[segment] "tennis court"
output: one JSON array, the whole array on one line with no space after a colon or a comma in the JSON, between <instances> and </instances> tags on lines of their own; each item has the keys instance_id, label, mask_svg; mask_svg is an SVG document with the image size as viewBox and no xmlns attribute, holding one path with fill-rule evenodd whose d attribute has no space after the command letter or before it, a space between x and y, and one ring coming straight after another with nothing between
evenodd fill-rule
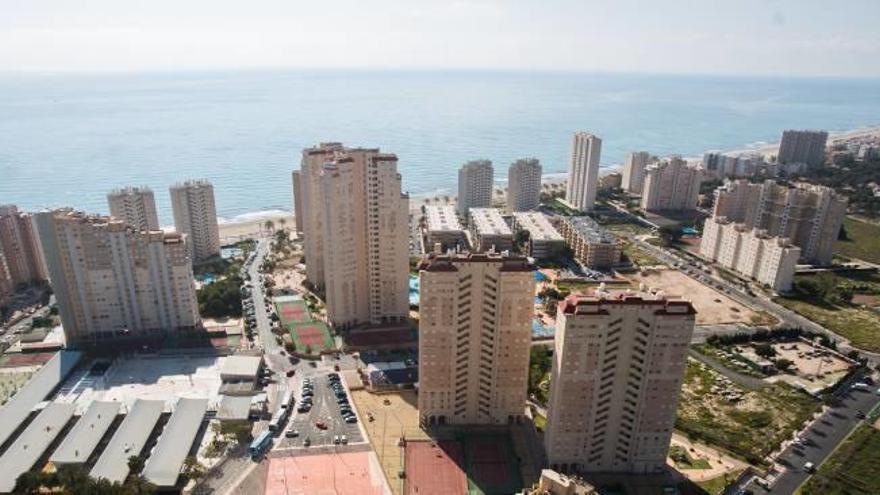
<instances>
[{"instance_id":1,"label":"tennis court","mask_svg":"<svg viewBox=\"0 0 880 495\"><path fill-rule=\"evenodd\" d=\"M312 321L295 325L290 329L290 333L296 347L299 352L305 352L307 348L312 353L320 352L324 350L332 349L334 345L329 329L325 323L318 321Z\"/></svg>"},{"instance_id":2,"label":"tennis court","mask_svg":"<svg viewBox=\"0 0 880 495\"><path fill-rule=\"evenodd\" d=\"M276 298L274 301L278 315L283 325L288 326L292 324L301 323L311 321L311 316L305 302L301 300L296 300L284 298Z\"/></svg>"},{"instance_id":3,"label":"tennis court","mask_svg":"<svg viewBox=\"0 0 880 495\"><path fill-rule=\"evenodd\" d=\"M462 468L463 455L460 444L456 442L408 441L405 448L405 487L404 494L409 495L443 495L452 493L459 494L468 492L468 486L466 476Z\"/></svg>"}]
</instances>

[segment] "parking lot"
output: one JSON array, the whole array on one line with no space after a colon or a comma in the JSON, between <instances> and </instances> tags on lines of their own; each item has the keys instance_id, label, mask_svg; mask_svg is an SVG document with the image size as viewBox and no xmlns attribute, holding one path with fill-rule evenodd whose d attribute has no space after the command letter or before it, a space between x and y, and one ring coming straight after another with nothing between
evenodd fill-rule
<instances>
[{"instance_id":1,"label":"parking lot","mask_svg":"<svg viewBox=\"0 0 880 495\"><path fill-rule=\"evenodd\" d=\"M277 447L282 448L304 448L304 443L308 438L311 447L333 445L335 436L345 436L348 444L365 442L360 426L360 416L354 411L358 419L358 423L345 423L336 396L330 385L330 380L326 374L311 377L313 388L313 405L310 411L301 413L297 411L302 402L302 382L298 383L297 394L293 408L293 414L287 425L285 431L292 429L298 431L298 436L289 438L282 432ZM325 430L317 426L319 422L327 426ZM346 388L346 394L351 401L350 393Z\"/></svg>"}]
</instances>

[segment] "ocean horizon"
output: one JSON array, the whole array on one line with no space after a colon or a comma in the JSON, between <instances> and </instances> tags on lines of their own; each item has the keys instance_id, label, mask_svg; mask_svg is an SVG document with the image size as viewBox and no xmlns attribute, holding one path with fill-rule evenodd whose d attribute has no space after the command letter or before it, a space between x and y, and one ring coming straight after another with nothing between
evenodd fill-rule
<instances>
[{"instance_id":1,"label":"ocean horizon","mask_svg":"<svg viewBox=\"0 0 880 495\"><path fill-rule=\"evenodd\" d=\"M603 138L602 167L618 167L627 151L645 150L657 155L698 156L708 150L744 149L778 141L784 128L814 128L837 132L880 125L880 80L846 79L505 71L248 70L236 71L87 74L0 74L0 203L13 203L26 210L68 206L94 213L107 213L106 193L127 184L153 188L162 225L171 224L169 185L189 178L207 178L214 183L218 215L227 221L249 218L261 212L292 209L290 172L298 168L301 149L323 141L339 141L351 146L379 147L398 156L405 191L415 195L455 193L458 167L466 161L483 157L494 161L496 181L506 180L507 166L519 157L540 158L546 175L566 172L571 134L582 129Z\"/></svg>"}]
</instances>

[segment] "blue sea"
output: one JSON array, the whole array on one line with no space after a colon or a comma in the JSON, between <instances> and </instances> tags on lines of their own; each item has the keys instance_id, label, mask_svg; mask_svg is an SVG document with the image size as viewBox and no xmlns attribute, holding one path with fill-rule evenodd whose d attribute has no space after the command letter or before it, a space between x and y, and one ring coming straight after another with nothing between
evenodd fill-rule
<instances>
[{"instance_id":1,"label":"blue sea","mask_svg":"<svg viewBox=\"0 0 880 495\"><path fill-rule=\"evenodd\" d=\"M214 182L219 215L228 220L267 210L291 210L290 171L298 167L301 149L321 141L341 141L349 145L378 147L397 154L406 191L417 194L455 190L456 168L467 159L488 158L495 162L497 179L505 178L507 165L518 157L538 157L546 173L565 172L571 132L584 129L603 137L602 166L618 165L627 151L644 149L657 154L698 155L709 149L736 149L777 140L785 128L817 128L839 131L880 124L880 80L800 79L533 72L423 71L248 71L109 75L0 75L0 203L14 203L28 210L66 205L93 212L106 212L106 191L123 185L147 185L154 189L163 225L172 223L167 186L186 178L207 178Z\"/></svg>"}]
</instances>

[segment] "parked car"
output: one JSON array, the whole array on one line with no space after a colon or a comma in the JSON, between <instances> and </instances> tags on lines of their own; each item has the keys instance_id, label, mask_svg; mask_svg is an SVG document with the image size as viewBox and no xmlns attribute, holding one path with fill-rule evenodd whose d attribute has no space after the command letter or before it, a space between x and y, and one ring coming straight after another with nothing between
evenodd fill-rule
<instances>
[{"instance_id":1,"label":"parked car","mask_svg":"<svg viewBox=\"0 0 880 495\"><path fill-rule=\"evenodd\" d=\"M322 430L324 430L328 429L328 425L322 421L317 421L315 424L316 427Z\"/></svg>"},{"instance_id":2,"label":"parked car","mask_svg":"<svg viewBox=\"0 0 880 495\"><path fill-rule=\"evenodd\" d=\"M299 436L299 432L294 429L290 429L285 432L285 437L290 438L294 438Z\"/></svg>"},{"instance_id":3,"label":"parked car","mask_svg":"<svg viewBox=\"0 0 880 495\"><path fill-rule=\"evenodd\" d=\"M815 467L814 463L810 462L804 463L803 470L808 473L812 473L815 471Z\"/></svg>"}]
</instances>

